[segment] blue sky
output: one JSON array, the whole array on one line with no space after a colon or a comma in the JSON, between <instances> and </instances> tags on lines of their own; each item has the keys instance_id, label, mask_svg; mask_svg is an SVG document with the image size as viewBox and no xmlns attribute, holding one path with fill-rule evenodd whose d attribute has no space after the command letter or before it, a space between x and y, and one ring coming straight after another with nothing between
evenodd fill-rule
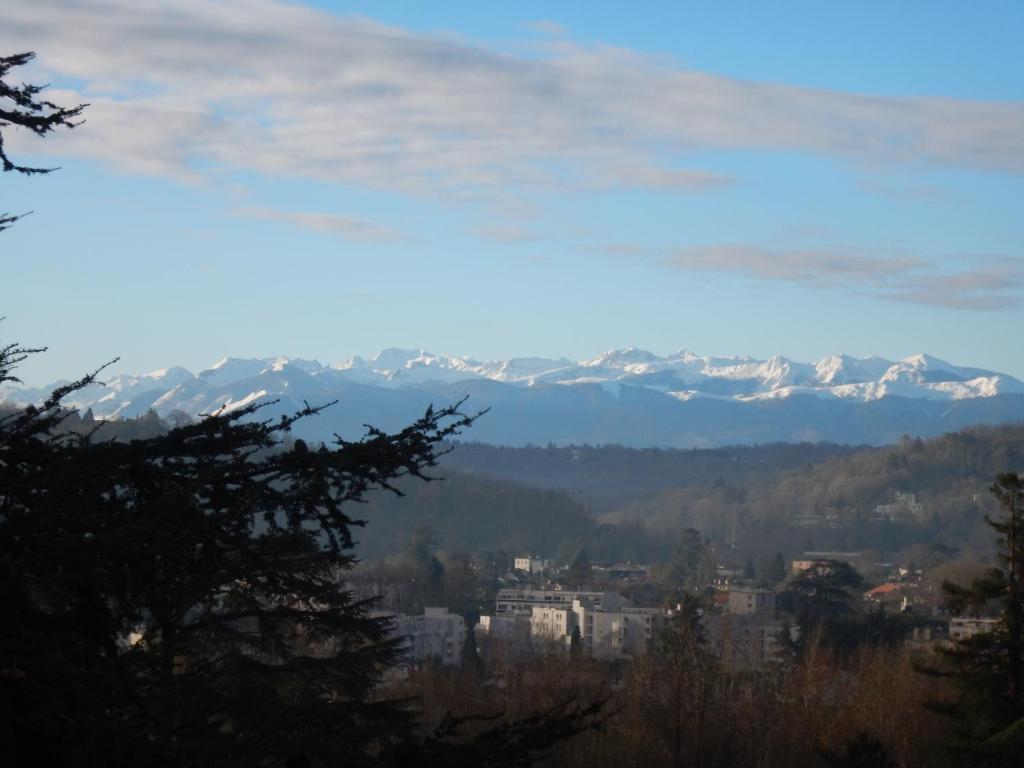
<instances>
[{"instance_id":1,"label":"blue sky","mask_svg":"<svg viewBox=\"0 0 1024 768\"><path fill-rule=\"evenodd\" d=\"M119 370L138 372L176 364L198 371L222 356L307 356L329 362L395 345L490 359L524 355L589 357L613 346L814 360L832 352L900 358L919 351L1024 377L1018 331L1024 324L1024 59L1018 39L1024 16L1021 3L640 3L318 3L18 0L6 5L0 50L38 52L25 80L52 83L52 98L62 103L91 102L84 126L40 141L8 130L4 139L19 160L61 165L60 173L27 179L4 173L0 210L35 212L0 236L5 283L2 337L51 347L20 371L28 384L71 377L119 354Z\"/></svg>"}]
</instances>

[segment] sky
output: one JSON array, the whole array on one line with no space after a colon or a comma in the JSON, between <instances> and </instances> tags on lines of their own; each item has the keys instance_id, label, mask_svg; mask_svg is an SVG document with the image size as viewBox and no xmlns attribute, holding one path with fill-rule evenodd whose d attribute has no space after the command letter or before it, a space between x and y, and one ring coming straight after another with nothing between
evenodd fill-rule
<instances>
[{"instance_id":1,"label":"sky","mask_svg":"<svg viewBox=\"0 0 1024 768\"><path fill-rule=\"evenodd\" d=\"M519 356L589 358L612 347L815 360L832 353L900 358L919 352L1024 378L1024 100L1024 2L660 2L374 2L5 0L0 55L34 50L38 57L8 80L50 84L46 97L64 106L88 102L85 124L41 138L6 127L4 145L15 162L61 167L46 176L0 175L0 211L31 214L0 235L0 340L49 347L18 369L27 385L72 378L120 356L112 371L137 373L178 364L199 372L222 357L302 357L330 363L396 346L493 360Z\"/></svg>"}]
</instances>

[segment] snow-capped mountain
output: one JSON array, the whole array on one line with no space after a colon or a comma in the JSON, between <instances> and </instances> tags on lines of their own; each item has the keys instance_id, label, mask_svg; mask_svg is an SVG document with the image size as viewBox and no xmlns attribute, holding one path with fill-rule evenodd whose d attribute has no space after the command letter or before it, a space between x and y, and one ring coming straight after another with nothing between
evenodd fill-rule
<instances>
[{"instance_id":1,"label":"snow-capped mountain","mask_svg":"<svg viewBox=\"0 0 1024 768\"><path fill-rule=\"evenodd\" d=\"M139 375L121 375L79 391L66 401L101 418L134 416L153 408L163 416L177 410L193 416L223 408L234 409L259 400L279 400L271 410L289 410L303 403L340 402L320 418L321 428L306 428L306 432L331 434L343 425L349 433L367 421L388 429L412 419L429 403L451 402L469 394L472 407L494 407L469 436L499 442L617 442L652 445L698 445L785 439L825 439L870 442L885 442L907 417L906 431L924 435L949 427L958 418L997 422L1024 418L1024 383L1006 374L955 365L923 353L895 361L834 355L809 364L778 356L767 359L701 356L685 350L662 356L636 348L609 351L586 360L534 358L482 361L462 356L435 355L423 350L388 348L370 358L352 357L333 365L292 358L243 359L226 357L196 375L178 366ZM42 400L56 385L36 389L0 387L0 400L31 402ZM849 420L855 411L866 417L887 413L886 419L872 427L850 429Z\"/></svg>"}]
</instances>

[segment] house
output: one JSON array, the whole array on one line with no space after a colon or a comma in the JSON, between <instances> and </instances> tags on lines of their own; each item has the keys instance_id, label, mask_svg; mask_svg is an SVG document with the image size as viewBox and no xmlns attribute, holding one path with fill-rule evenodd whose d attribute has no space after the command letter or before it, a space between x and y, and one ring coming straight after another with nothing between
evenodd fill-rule
<instances>
[{"instance_id":1,"label":"house","mask_svg":"<svg viewBox=\"0 0 1024 768\"><path fill-rule=\"evenodd\" d=\"M949 633L949 624L942 620L930 619L912 628L910 637L906 639L905 643L907 647L918 650L926 650L946 641Z\"/></svg>"},{"instance_id":2,"label":"house","mask_svg":"<svg viewBox=\"0 0 1024 768\"><path fill-rule=\"evenodd\" d=\"M875 507L874 518L880 520L895 521L921 519L925 514L925 506L916 500L916 495L912 493L903 493L896 491L894 495L894 501L890 504L879 505Z\"/></svg>"},{"instance_id":3,"label":"house","mask_svg":"<svg viewBox=\"0 0 1024 768\"><path fill-rule=\"evenodd\" d=\"M539 574L548 570L551 565L550 561L533 555L522 555L514 558L514 570L530 574Z\"/></svg>"},{"instance_id":4,"label":"house","mask_svg":"<svg viewBox=\"0 0 1024 768\"><path fill-rule=\"evenodd\" d=\"M996 628L1000 619L992 618L955 617L950 620L949 633L949 639L955 641L962 640L982 633L989 632Z\"/></svg>"},{"instance_id":5,"label":"house","mask_svg":"<svg viewBox=\"0 0 1024 768\"><path fill-rule=\"evenodd\" d=\"M791 561L791 574L796 575L810 568L817 562L825 560L832 560L844 562L855 566L861 564L864 558L864 552L818 551L809 551L803 553L802 558Z\"/></svg>"},{"instance_id":6,"label":"house","mask_svg":"<svg viewBox=\"0 0 1024 768\"><path fill-rule=\"evenodd\" d=\"M880 585L869 590L863 594L863 600L867 602L881 603L884 602L894 602L900 600L901 596L900 592L904 586L889 582Z\"/></svg>"}]
</instances>

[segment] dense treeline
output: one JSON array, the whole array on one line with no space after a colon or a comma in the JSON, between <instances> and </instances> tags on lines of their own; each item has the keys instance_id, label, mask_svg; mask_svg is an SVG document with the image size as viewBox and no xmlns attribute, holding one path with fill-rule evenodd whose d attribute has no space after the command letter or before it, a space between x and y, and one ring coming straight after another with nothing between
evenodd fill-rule
<instances>
[{"instance_id":1,"label":"dense treeline","mask_svg":"<svg viewBox=\"0 0 1024 768\"><path fill-rule=\"evenodd\" d=\"M677 535L694 528L716 544L720 554L736 564L782 553L790 559L807 550L870 550L882 557L904 556L934 565L933 550L970 559L986 558L991 548L982 520L994 507L987 490L993 469L1024 470L1024 424L978 427L926 440L908 437L884 448L857 448L824 444L773 445L704 450L642 450L611 446L509 448L461 442L443 457L440 482L402 487L408 498L373 495L358 516L373 523L356 531L362 558L376 558L401 553L418 525L428 525L445 553L530 552L566 563L583 546L592 559L661 562L670 559ZM69 416L65 427L80 434L94 430L97 438L125 440L152 437L175 423L152 412L131 420L94 421L88 412ZM875 506L892 502L895 491L914 493L925 510L917 519L875 520Z\"/></svg>"},{"instance_id":2,"label":"dense treeline","mask_svg":"<svg viewBox=\"0 0 1024 768\"><path fill-rule=\"evenodd\" d=\"M620 446L557 446L517 448L462 441L453 452L442 459L442 465L480 474L506 478L536 486L566 490L583 499L591 510L599 513L636 499L655 495L662 490L682 486L705 484L715 480L738 482L757 476L766 477L783 470L853 454L857 447L824 443L782 443L709 449L639 449Z\"/></svg>"},{"instance_id":3,"label":"dense treeline","mask_svg":"<svg viewBox=\"0 0 1024 768\"><path fill-rule=\"evenodd\" d=\"M576 542L591 535L596 525L584 508L565 493L532 487L515 482L473 475L449 469L442 473L444 479L427 485L407 483L400 488L409 495L405 498L384 494L373 494L366 506L359 510L359 517L371 523L355 534L362 557L375 557L394 553L406 545L418 525L428 525L433 530L441 548L449 552L476 552L487 549L505 550L510 553L531 552L553 557L570 547L566 542Z\"/></svg>"},{"instance_id":4,"label":"dense treeline","mask_svg":"<svg viewBox=\"0 0 1024 768\"><path fill-rule=\"evenodd\" d=\"M97 440L109 440L126 441L152 438L167 432L175 422L158 416L156 412L151 410L137 417L125 419L120 418L101 420L95 419L90 409L83 413L69 411L62 414L62 420L56 431L91 436ZM0 417L15 413L20 409L5 403L0 403Z\"/></svg>"},{"instance_id":5,"label":"dense treeline","mask_svg":"<svg viewBox=\"0 0 1024 768\"><path fill-rule=\"evenodd\" d=\"M995 508L988 490L994 468L1016 470L1024 467L1024 424L995 427L978 427L928 440L906 438L890 447L866 449L811 465L736 482L719 481L665 491L656 498L627 505L604 518L609 522L633 521L655 531L694 527L717 541L733 543L740 551L755 555L779 550L791 555L810 549L867 549L889 554L917 546L975 550L983 557L990 549L990 540L983 526L984 515ZM889 521L873 519L876 506L892 502L895 490L915 494L925 509L916 519Z\"/></svg>"},{"instance_id":6,"label":"dense treeline","mask_svg":"<svg viewBox=\"0 0 1024 768\"><path fill-rule=\"evenodd\" d=\"M525 551L566 561L583 545L594 560L666 561L676 540L686 529L696 529L738 564L781 552L791 558L807 550L873 550L886 557L904 553L921 560L932 550L985 558L991 547L982 520L994 503L987 491L993 468L1024 469L1024 425L974 428L928 440L906 438L891 447L858 449L808 445L688 451L639 450L611 447L513 449L462 443L444 458L446 481L411 489L409 500L373 500L363 516L374 522L360 535L364 554L374 556L399 552L417 524L428 523L436 533L440 549L448 552ZM892 502L896 490L915 494L925 509L917 517L898 520L876 520L875 506ZM555 486L554 477L564 471L562 490L541 490L522 483ZM627 499L609 509L608 500L613 496ZM521 472L520 482L499 478ZM476 474L455 470L469 465ZM581 488L592 481L593 493Z\"/></svg>"}]
</instances>

